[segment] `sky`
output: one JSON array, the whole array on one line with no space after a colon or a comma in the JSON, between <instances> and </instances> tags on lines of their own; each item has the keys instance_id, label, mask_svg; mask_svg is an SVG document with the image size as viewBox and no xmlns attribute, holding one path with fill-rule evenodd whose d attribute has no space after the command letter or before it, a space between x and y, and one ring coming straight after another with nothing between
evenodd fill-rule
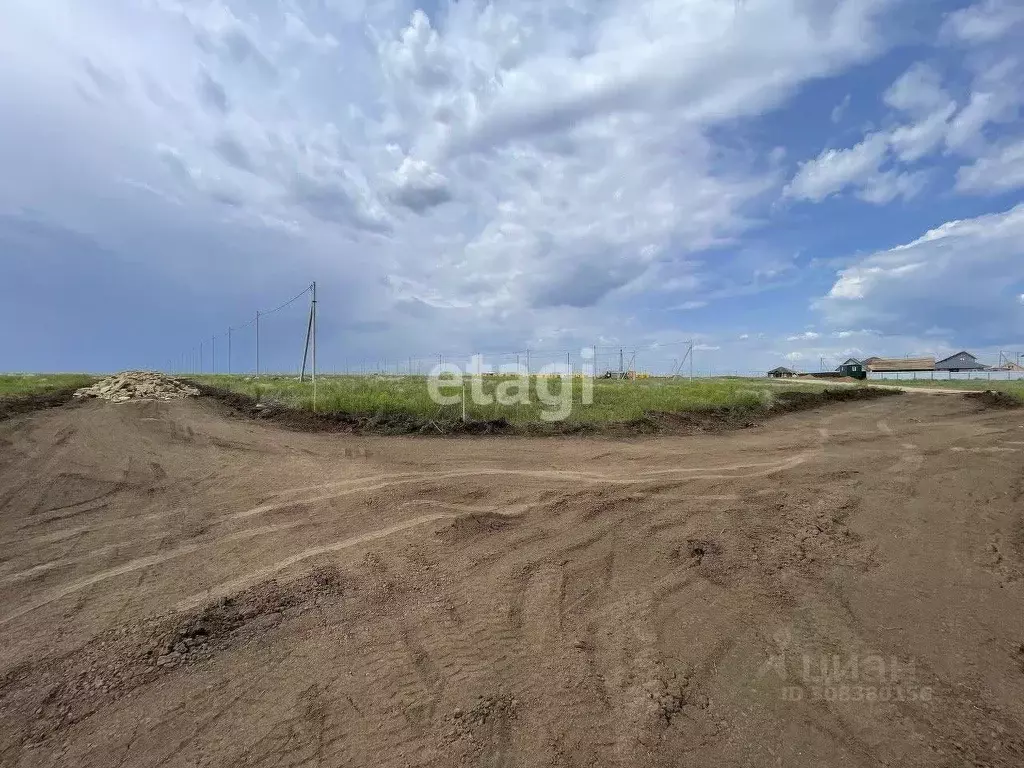
<instances>
[{"instance_id":1,"label":"sky","mask_svg":"<svg viewBox=\"0 0 1024 768\"><path fill-rule=\"evenodd\" d=\"M0 29L0 347L0 371L95 371L192 366L202 342L205 369L226 370L228 327L233 371L255 368L255 317L318 283L318 366L336 371L479 353L498 363L531 349L535 360L595 346L617 366L620 347L654 371L675 366L690 339L697 371L758 372L781 364L810 371L851 357L945 355L967 348L989 364L1024 351L1024 3L1015 0L438 0L10 0ZM307 296L260 321L262 369L294 371L301 363L308 308Z\"/></svg>"}]
</instances>

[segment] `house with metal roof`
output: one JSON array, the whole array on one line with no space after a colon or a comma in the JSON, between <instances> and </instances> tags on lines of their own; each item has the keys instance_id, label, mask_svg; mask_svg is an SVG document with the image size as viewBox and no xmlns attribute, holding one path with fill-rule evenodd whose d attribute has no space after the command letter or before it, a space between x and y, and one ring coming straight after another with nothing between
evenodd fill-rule
<instances>
[{"instance_id":1,"label":"house with metal roof","mask_svg":"<svg viewBox=\"0 0 1024 768\"><path fill-rule=\"evenodd\" d=\"M867 371L874 373L886 373L931 371L935 370L935 357L905 358L881 358L875 357L864 361Z\"/></svg>"},{"instance_id":2,"label":"house with metal roof","mask_svg":"<svg viewBox=\"0 0 1024 768\"><path fill-rule=\"evenodd\" d=\"M979 362L975 356L966 351L962 351L935 363L935 370L954 372L969 371L987 370L989 367Z\"/></svg>"},{"instance_id":3,"label":"house with metal roof","mask_svg":"<svg viewBox=\"0 0 1024 768\"><path fill-rule=\"evenodd\" d=\"M864 363L854 358L850 358L837 367L836 371L839 375L859 379L864 379L868 376Z\"/></svg>"}]
</instances>

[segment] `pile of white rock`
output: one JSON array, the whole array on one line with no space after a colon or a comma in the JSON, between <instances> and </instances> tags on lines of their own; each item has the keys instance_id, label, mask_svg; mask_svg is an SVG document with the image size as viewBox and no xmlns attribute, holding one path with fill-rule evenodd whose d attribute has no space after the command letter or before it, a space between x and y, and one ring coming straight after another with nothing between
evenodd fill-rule
<instances>
[{"instance_id":1,"label":"pile of white rock","mask_svg":"<svg viewBox=\"0 0 1024 768\"><path fill-rule=\"evenodd\" d=\"M89 387L78 390L74 395L75 398L99 398L116 403L120 403L135 400L158 400L165 401L199 396L200 390L173 377L158 373L142 371L127 371L104 379Z\"/></svg>"}]
</instances>

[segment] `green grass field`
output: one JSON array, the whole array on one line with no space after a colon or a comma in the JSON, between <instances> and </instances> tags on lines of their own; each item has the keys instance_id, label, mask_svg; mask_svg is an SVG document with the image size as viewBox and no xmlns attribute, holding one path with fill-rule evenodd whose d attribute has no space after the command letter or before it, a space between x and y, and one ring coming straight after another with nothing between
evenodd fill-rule
<instances>
[{"instance_id":1,"label":"green grass field","mask_svg":"<svg viewBox=\"0 0 1024 768\"><path fill-rule=\"evenodd\" d=\"M96 381L98 377L82 374L0 374L0 397L11 396L22 396L48 393L73 388L87 387Z\"/></svg>"},{"instance_id":2,"label":"green grass field","mask_svg":"<svg viewBox=\"0 0 1024 768\"><path fill-rule=\"evenodd\" d=\"M501 419L520 425L556 420L579 424L603 424L632 421L653 413L698 413L725 408L737 415L769 408L785 391L820 392L828 387L827 382L786 386L760 379L726 378L689 380L681 379L597 380L586 384L592 386L591 402L584 403L585 382L578 377L570 383L556 377L530 377L527 395L517 397L512 387L522 382L511 376L486 376L476 382L486 402L474 397L472 379L466 378L466 419L482 421ZM407 417L437 421L458 421L462 415L462 385L443 388L441 393L452 398L452 403L441 405L432 399L426 376L320 376L317 387L317 411L370 416ZM265 375L257 379L248 375L198 375L184 378L247 395L261 402L309 410L313 408L313 390L310 381L299 382L295 376ZM80 374L0 375L0 397L14 397L46 393L91 385L98 377ZM498 402L495 393L504 392L506 402Z\"/></svg>"},{"instance_id":3,"label":"green grass field","mask_svg":"<svg viewBox=\"0 0 1024 768\"><path fill-rule=\"evenodd\" d=\"M592 404L583 404L583 380L572 381L572 408L566 420L578 423L602 423L632 420L653 412L698 412L723 407L741 411L762 408L785 388L767 385L758 380L726 379L673 380L653 379L626 381L600 379L594 382ZM462 386L444 390L442 394L453 394L458 403L438 405L430 397L427 377L330 376L318 378L317 410L321 412L345 412L358 414L406 415L427 419L453 419L461 416ZM513 423L535 423L565 407L566 392L561 379L530 377L529 403L503 404L496 402L481 404L473 402L468 378L466 418L480 420L504 418ZM267 403L278 403L304 409L312 408L312 387L309 382L299 383L295 377L263 376L258 380L248 376L207 375L190 377L202 383L242 393ZM514 377L486 376L480 381L484 395L492 397L500 386L511 386ZM813 387L801 386L800 391L814 391Z\"/></svg>"}]
</instances>

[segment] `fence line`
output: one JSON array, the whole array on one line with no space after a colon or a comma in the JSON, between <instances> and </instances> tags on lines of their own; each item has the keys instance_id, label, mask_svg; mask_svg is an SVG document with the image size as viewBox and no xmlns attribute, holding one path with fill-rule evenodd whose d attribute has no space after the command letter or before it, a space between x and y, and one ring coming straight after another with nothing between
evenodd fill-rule
<instances>
[{"instance_id":1,"label":"fence line","mask_svg":"<svg viewBox=\"0 0 1024 768\"><path fill-rule=\"evenodd\" d=\"M426 375L438 365L455 365L470 373L498 373L502 370L532 372L556 369L570 372L578 366L601 375L628 377L640 374L649 374L660 364L664 372L682 376L697 375L693 363L694 344L690 339L641 345L594 345L572 348L526 347L516 350L478 350L474 352L441 351L432 353L387 357L363 358L343 356L324 367L326 371L336 375L387 375L391 376ZM657 356L663 350L666 354Z\"/></svg>"},{"instance_id":2,"label":"fence line","mask_svg":"<svg viewBox=\"0 0 1024 768\"><path fill-rule=\"evenodd\" d=\"M316 345L317 313L316 282L270 310L257 310L249 320L207 337L177 358L168 360L168 371L191 374L241 372L235 364L238 334L254 327L255 333L254 356L256 377L268 374L263 365L261 334L265 334L268 319L292 306L308 295L310 299L309 314L297 328L293 336L296 352L296 369L300 378L305 377L307 359L311 350L314 387L317 374L352 375L427 375L438 365L450 364L460 366L465 373L491 374L506 371L572 373L580 369L598 377L635 378L648 376L693 378L724 377L762 378L768 374L762 370L745 370L709 365L707 360L696 360L698 353L715 349L699 346L691 339L643 344L616 344L602 343L566 349L531 345L516 350L439 351L435 353L372 358L336 356L325 366L322 352L318 369ZM941 371L870 373L869 380L909 380L913 379L1011 381L1024 380L1024 371L993 370L958 373ZM218 371L218 348L226 358L226 365ZM301 334L306 337L301 354L297 351Z\"/></svg>"},{"instance_id":3,"label":"fence line","mask_svg":"<svg viewBox=\"0 0 1024 768\"><path fill-rule=\"evenodd\" d=\"M468 373L495 373L504 368L533 372L563 368L566 373L573 372L575 362L597 375L629 377L648 374L659 366L665 372L688 376L711 375L710 369L705 373L696 369L693 362L694 342L690 339L645 344L599 344L578 348L524 347L518 350L459 352L448 351L388 358L336 358L325 367L321 358L317 372L352 375L427 375L436 365L461 364ZM268 318L286 309L308 295L310 299L310 315L303 327L307 337L302 353L295 358L303 362L298 375L303 378L308 353L313 349L313 364L316 369L316 285L315 281L294 296L269 310L256 310L250 320L229 326L226 330L203 338L194 346L168 361L167 371L186 374L241 373L247 366L236 366L238 334L253 327L255 338L252 355L255 377L269 374L263 362L265 324ZM218 361L218 345L221 351L223 366Z\"/></svg>"},{"instance_id":4,"label":"fence line","mask_svg":"<svg viewBox=\"0 0 1024 768\"><path fill-rule=\"evenodd\" d=\"M292 298L266 311L256 310L254 316L246 322L228 327L225 331L206 337L195 346L181 353L177 359L173 358L168 360L168 372L192 374L216 373L220 372L231 373L235 372L234 361L234 344L237 334L251 327L255 327L255 374L258 378L261 373L261 349L260 334L261 322L294 304L308 294L311 298L310 305L310 323L302 325L306 337L301 360L311 347L315 350L316 283L314 282ZM226 341L226 369L218 372L217 340ZM313 376L315 382L316 368L316 358L314 350L313 359ZM299 338L297 334L295 344L297 350L299 345ZM207 350L209 350L209 367L207 368Z\"/></svg>"},{"instance_id":5,"label":"fence line","mask_svg":"<svg viewBox=\"0 0 1024 768\"><path fill-rule=\"evenodd\" d=\"M1018 371L996 370L977 370L963 372L941 371L887 372L882 373L870 372L867 380L883 380L903 381L918 380L951 381L1015 381L1024 380L1024 372Z\"/></svg>"}]
</instances>

